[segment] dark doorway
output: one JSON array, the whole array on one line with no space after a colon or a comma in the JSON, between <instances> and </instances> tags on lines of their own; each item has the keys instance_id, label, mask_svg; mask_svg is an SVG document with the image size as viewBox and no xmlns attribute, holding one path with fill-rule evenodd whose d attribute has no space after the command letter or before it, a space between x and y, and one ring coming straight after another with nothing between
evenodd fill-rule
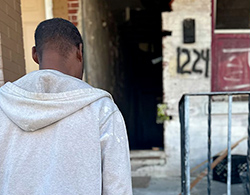
<instances>
[{"instance_id":1,"label":"dark doorway","mask_svg":"<svg viewBox=\"0 0 250 195\"><path fill-rule=\"evenodd\" d=\"M125 89L124 94L126 100L122 102L117 102L124 116L126 122L130 145L130 149L134 150L139 149L150 149L155 148L159 150L163 150L163 124L156 124L157 114L157 104L162 103L163 92L162 77L162 43L161 20L161 11L169 11L168 1L156 1L142 0L140 2L141 8L128 8L120 11L116 10L113 13L118 22L118 26L120 49L122 60L124 80L123 85ZM108 0L110 4L114 1Z\"/></svg>"},{"instance_id":2,"label":"dark doorway","mask_svg":"<svg viewBox=\"0 0 250 195\"><path fill-rule=\"evenodd\" d=\"M131 15L130 21L121 27L121 38L124 58L126 66L126 74L129 80L131 105L134 117L127 122L130 145L131 149L150 149L153 147L163 148L163 124L156 124L157 104L162 102L162 68L161 61L153 65L152 60L162 57L161 48L161 20L160 13L151 14L147 11L131 11Z\"/></svg>"}]
</instances>

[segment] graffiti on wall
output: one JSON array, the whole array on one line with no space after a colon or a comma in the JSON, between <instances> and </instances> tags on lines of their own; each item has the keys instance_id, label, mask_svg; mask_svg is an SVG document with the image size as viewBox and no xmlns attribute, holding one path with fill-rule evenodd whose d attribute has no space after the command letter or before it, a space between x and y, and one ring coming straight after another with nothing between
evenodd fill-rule
<instances>
[{"instance_id":1,"label":"graffiti on wall","mask_svg":"<svg viewBox=\"0 0 250 195\"><path fill-rule=\"evenodd\" d=\"M208 73L210 57L210 53L209 49L204 49L200 50L194 49L189 49L177 47L177 73L180 74L191 74L193 73L204 74L205 77L208 77ZM200 63L202 60L204 63L204 67L200 68L197 67L198 63ZM181 62L181 57L182 55L186 55L187 59L183 62ZM193 54L195 55L195 59L193 60L191 60L191 55ZM191 63L192 63L191 66L193 68L188 68L190 64Z\"/></svg>"},{"instance_id":2,"label":"graffiti on wall","mask_svg":"<svg viewBox=\"0 0 250 195\"><path fill-rule=\"evenodd\" d=\"M250 49L248 48L231 48L227 49L222 49L221 55L218 65L219 63L218 75L219 73L218 85L219 89L228 91L229 90L249 90L250 88L250 67L249 69L250 63Z\"/></svg>"}]
</instances>

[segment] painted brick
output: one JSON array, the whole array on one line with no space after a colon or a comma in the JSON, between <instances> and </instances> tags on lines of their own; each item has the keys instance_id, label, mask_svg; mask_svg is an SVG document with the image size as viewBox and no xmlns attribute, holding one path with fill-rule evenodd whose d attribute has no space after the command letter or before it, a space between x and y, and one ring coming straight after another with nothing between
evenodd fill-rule
<instances>
[{"instance_id":1,"label":"painted brick","mask_svg":"<svg viewBox=\"0 0 250 195\"><path fill-rule=\"evenodd\" d=\"M0 23L0 32L7 36L9 36L9 27L5 25L1 20Z\"/></svg>"},{"instance_id":2,"label":"painted brick","mask_svg":"<svg viewBox=\"0 0 250 195\"><path fill-rule=\"evenodd\" d=\"M7 13L7 6L8 4L4 1L1 2L0 10L6 13Z\"/></svg>"},{"instance_id":3,"label":"painted brick","mask_svg":"<svg viewBox=\"0 0 250 195\"><path fill-rule=\"evenodd\" d=\"M15 41L17 43L22 44L23 42L23 38L21 34L11 29L9 29L9 32L10 36L9 36L11 40Z\"/></svg>"},{"instance_id":4,"label":"painted brick","mask_svg":"<svg viewBox=\"0 0 250 195\"><path fill-rule=\"evenodd\" d=\"M13 82L14 81L18 78L19 78L19 75L18 74L8 70L4 68L3 70L4 80L7 81Z\"/></svg>"},{"instance_id":5,"label":"painted brick","mask_svg":"<svg viewBox=\"0 0 250 195\"><path fill-rule=\"evenodd\" d=\"M19 54L15 52L14 54L13 52L12 59L11 60L16 63L17 63L17 64L23 60L23 56L22 56Z\"/></svg>"},{"instance_id":6,"label":"painted brick","mask_svg":"<svg viewBox=\"0 0 250 195\"><path fill-rule=\"evenodd\" d=\"M162 26L163 30L172 31L172 36L170 36L163 38L163 65L163 77L164 103L167 103L168 107L168 114L173 115L173 120L164 122L164 140L167 158L167 171L169 175L174 175L176 176L180 174L180 131L178 107L179 101L184 93L201 92L205 92L210 91L210 77L206 78L204 74L190 73L192 74L181 74L177 73L177 48L186 48L190 53L190 60L189 65L185 66L186 70L192 70L192 66L198 56L192 51L197 50L199 53L202 50L210 49L211 43L211 31L210 2L206 0L175 0L172 5L173 11L171 12L166 12L162 14ZM187 18L195 19L196 29L196 41L192 44L183 44L183 32L182 21ZM196 117L203 116L202 120L206 121L206 116L202 112L204 104L204 100L197 100L194 105L190 105L193 112L196 113ZM192 145L191 151L196 152L197 148L204 148L201 133L200 135L195 127L191 135L195 135L192 139L197 140L195 139L199 138L195 145ZM200 154L191 158L193 164L199 162L204 158L203 154ZM200 60L196 66L204 71L205 64L206 63ZM183 64L187 60L187 56L184 54L180 56L180 60ZM209 63L209 77L210 75L211 63ZM197 122L197 124L201 124L201 122Z\"/></svg>"},{"instance_id":7,"label":"painted brick","mask_svg":"<svg viewBox=\"0 0 250 195\"><path fill-rule=\"evenodd\" d=\"M0 44L1 51L0 60L0 77L5 79L2 82L13 81L19 78L25 74L24 57L23 45L22 36L21 15L20 8L20 0L0 0L1 7L0 10L0 35L1 39ZM1 83L1 78L0 81Z\"/></svg>"},{"instance_id":8,"label":"painted brick","mask_svg":"<svg viewBox=\"0 0 250 195\"><path fill-rule=\"evenodd\" d=\"M19 13L12 7L8 5L5 7L7 8L7 12L8 16L9 16L17 22L19 22L20 24L21 20L20 13Z\"/></svg>"},{"instance_id":9,"label":"painted brick","mask_svg":"<svg viewBox=\"0 0 250 195\"><path fill-rule=\"evenodd\" d=\"M14 3L14 9L15 9L17 13L21 14L21 9L20 0L16 0Z\"/></svg>"},{"instance_id":10,"label":"painted brick","mask_svg":"<svg viewBox=\"0 0 250 195\"><path fill-rule=\"evenodd\" d=\"M4 0L8 5L14 8L15 6L15 0Z\"/></svg>"},{"instance_id":11,"label":"painted brick","mask_svg":"<svg viewBox=\"0 0 250 195\"><path fill-rule=\"evenodd\" d=\"M7 26L15 30L15 26L16 24L15 20L14 20L10 17L4 12L0 12L0 21L1 21L7 25L5 26Z\"/></svg>"},{"instance_id":12,"label":"painted brick","mask_svg":"<svg viewBox=\"0 0 250 195\"><path fill-rule=\"evenodd\" d=\"M2 37L2 44L8 48L15 52L18 52L17 47L17 43L13 40L9 38L11 37L5 36L3 33L1 37Z\"/></svg>"},{"instance_id":13,"label":"painted brick","mask_svg":"<svg viewBox=\"0 0 250 195\"><path fill-rule=\"evenodd\" d=\"M17 47L17 53L23 56L24 56L24 51L23 44L18 44Z\"/></svg>"},{"instance_id":14,"label":"painted brick","mask_svg":"<svg viewBox=\"0 0 250 195\"><path fill-rule=\"evenodd\" d=\"M2 57L7 58L9 60L11 60L11 55L12 57L11 50L3 45L2 46Z\"/></svg>"},{"instance_id":15,"label":"painted brick","mask_svg":"<svg viewBox=\"0 0 250 195\"><path fill-rule=\"evenodd\" d=\"M22 23L20 23L16 22L15 25L15 29L14 29L18 34L22 35Z\"/></svg>"},{"instance_id":16,"label":"painted brick","mask_svg":"<svg viewBox=\"0 0 250 195\"><path fill-rule=\"evenodd\" d=\"M10 60L4 57L3 60L4 68L2 69L7 70L17 75L19 74L18 66L19 65Z\"/></svg>"}]
</instances>

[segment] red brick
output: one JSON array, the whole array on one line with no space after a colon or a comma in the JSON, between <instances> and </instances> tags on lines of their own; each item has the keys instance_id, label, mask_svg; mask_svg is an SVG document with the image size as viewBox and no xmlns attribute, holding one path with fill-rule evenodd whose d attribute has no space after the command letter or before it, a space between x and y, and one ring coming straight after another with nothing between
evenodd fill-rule
<instances>
[{"instance_id":1,"label":"red brick","mask_svg":"<svg viewBox=\"0 0 250 195\"><path fill-rule=\"evenodd\" d=\"M68 10L69 15L71 13L77 13L78 10L76 9L72 9L74 10Z\"/></svg>"},{"instance_id":2,"label":"red brick","mask_svg":"<svg viewBox=\"0 0 250 195\"><path fill-rule=\"evenodd\" d=\"M79 7L79 3L71 3L69 7L78 8Z\"/></svg>"},{"instance_id":3,"label":"red brick","mask_svg":"<svg viewBox=\"0 0 250 195\"><path fill-rule=\"evenodd\" d=\"M73 15L72 17L71 15L71 20L77 20L77 16Z\"/></svg>"}]
</instances>

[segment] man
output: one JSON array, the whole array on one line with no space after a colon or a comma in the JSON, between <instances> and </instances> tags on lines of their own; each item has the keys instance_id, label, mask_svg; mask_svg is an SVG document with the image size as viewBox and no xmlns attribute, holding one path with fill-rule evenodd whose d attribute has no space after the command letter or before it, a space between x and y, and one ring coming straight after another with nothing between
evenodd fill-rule
<instances>
[{"instance_id":1,"label":"man","mask_svg":"<svg viewBox=\"0 0 250 195\"><path fill-rule=\"evenodd\" d=\"M102 90L94 88L82 81L83 65L83 41L76 27L71 23L63 19L56 18L39 23L35 33L35 45L32 49L33 60L38 63L40 70L32 72L12 83L8 82L0 89L0 195L41 195L57 195L61 194L68 195L128 195L132 194L131 185L129 153L126 131L122 115L108 93Z\"/></svg>"}]
</instances>

